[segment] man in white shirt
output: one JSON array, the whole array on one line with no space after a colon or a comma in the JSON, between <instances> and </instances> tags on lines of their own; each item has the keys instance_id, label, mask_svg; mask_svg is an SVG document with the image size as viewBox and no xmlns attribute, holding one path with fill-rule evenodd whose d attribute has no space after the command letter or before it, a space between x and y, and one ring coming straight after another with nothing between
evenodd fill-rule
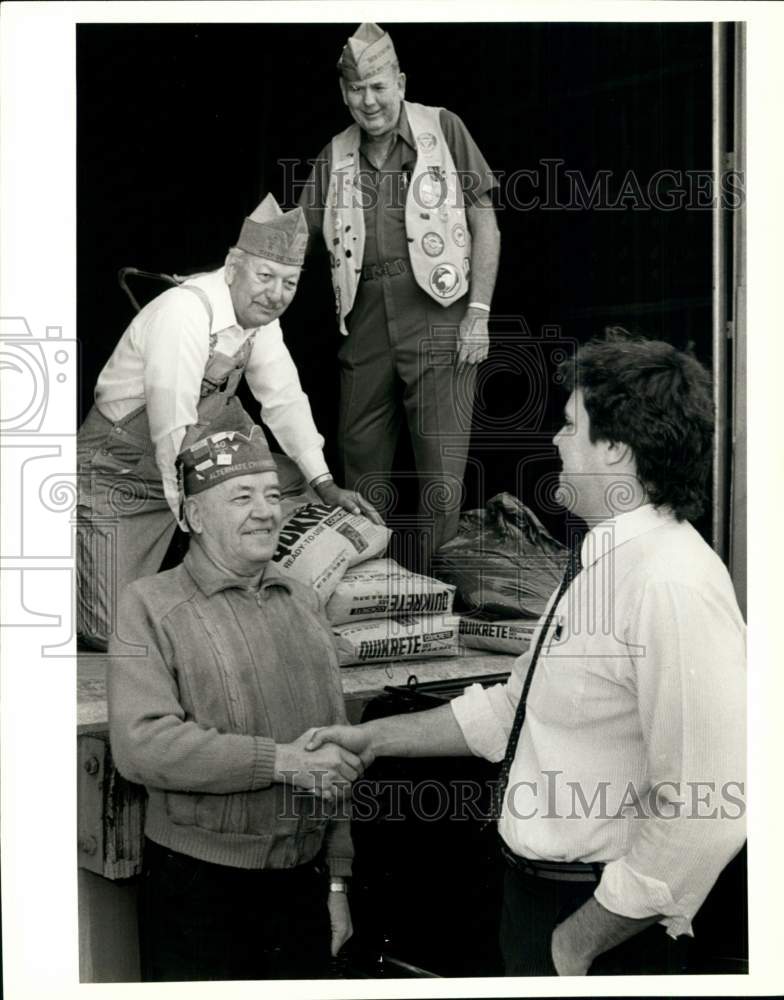
<instances>
[{"instance_id":1,"label":"man in white shirt","mask_svg":"<svg viewBox=\"0 0 784 1000\"><path fill-rule=\"evenodd\" d=\"M579 547L580 558L552 600L527 653L517 659L509 682L484 689L476 684L448 705L428 712L321 731L311 747L331 739L362 755L366 763L378 755L416 756L476 754L501 763L499 831L506 867L501 937L507 975L687 972L677 938L691 934L691 922L720 873L745 842L745 628L726 568L687 520L701 512L710 470L713 414L708 375L696 360L665 343L613 338L584 346L578 353L563 425L554 439L563 465L559 480L564 504L590 528Z\"/></svg>"},{"instance_id":2,"label":"man in white shirt","mask_svg":"<svg viewBox=\"0 0 784 1000\"><path fill-rule=\"evenodd\" d=\"M158 571L180 517L175 461L187 433L201 437L206 429L227 426L247 432L254 422L234 396L242 375L262 408L261 417L290 458L277 457L283 496L314 488L321 500L378 519L374 510L358 493L337 487L323 457L324 440L317 430L278 321L295 294L307 244L307 228L301 208L284 214L269 194L245 222L236 245L229 251L224 268L189 279L181 286L167 290L142 309L124 333L97 381L94 404L78 434L79 494L77 568L77 615L80 638L93 648L104 648L113 631L115 601L125 584Z\"/></svg>"}]
</instances>

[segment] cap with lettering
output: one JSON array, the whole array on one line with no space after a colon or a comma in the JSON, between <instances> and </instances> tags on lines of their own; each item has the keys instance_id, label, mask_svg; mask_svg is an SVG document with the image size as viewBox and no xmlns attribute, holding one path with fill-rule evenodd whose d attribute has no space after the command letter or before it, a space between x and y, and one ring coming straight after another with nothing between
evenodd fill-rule
<instances>
[{"instance_id":1,"label":"cap with lettering","mask_svg":"<svg viewBox=\"0 0 784 1000\"><path fill-rule=\"evenodd\" d=\"M283 212L271 192L262 201L250 216L245 219L236 246L245 252L286 265L303 266L308 240L308 229L303 210L299 206L287 212Z\"/></svg>"},{"instance_id":2,"label":"cap with lettering","mask_svg":"<svg viewBox=\"0 0 784 1000\"><path fill-rule=\"evenodd\" d=\"M363 22L346 42L337 65L343 77L348 80L357 80L374 75L396 62L397 58L392 40L388 33L372 22Z\"/></svg>"},{"instance_id":3,"label":"cap with lettering","mask_svg":"<svg viewBox=\"0 0 784 1000\"><path fill-rule=\"evenodd\" d=\"M237 430L214 430L190 444L184 445L176 459L182 495L189 496L199 493L233 477L273 471L277 468L262 428L254 424L247 434Z\"/></svg>"}]
</instances>

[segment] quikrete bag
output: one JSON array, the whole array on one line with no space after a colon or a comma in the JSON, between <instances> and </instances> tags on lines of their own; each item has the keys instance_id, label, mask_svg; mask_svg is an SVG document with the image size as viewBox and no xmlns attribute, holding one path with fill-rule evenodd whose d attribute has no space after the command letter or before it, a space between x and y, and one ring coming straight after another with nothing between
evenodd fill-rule
<instances>
[{"instance_id":1,"label":"quikrete bag","mask_svg":"<svg viewBox=\"0 0 784 1000\"><path fill-rule=\"evenodd\" d=\"M296 508L283 522L276 551L272 559L282 574L314 588L324 606L347 570L351 567L381 554L387 547L392 531L382 525L376 525L363 515L352 514L342 508L318 503L307 503Z\"/></svg>"},{"instance_id":2,"label":"quikrete bag","mask_svg":"<svg viewBox=\"0 0 784 1000\"><path fill-rule=\"evenodd\" d=\"M390 661L459 655L458 629L459 618L449 615L407 616L378 619L352 624L333 626L341 666Z\"/></svg>"},{"instance_id":3,"label":"quikrete bag","mask_svg":"<svg viewBox=\"0 0 784 1000\"><path fill-rule=\"evenodd\" d=\"M474 648L497 652L520 654L528 650L537 622L530 620L521 620L483 621L462 616L459 626L460 641L464 646Z\"/></svg>"},{"instance_id":4,"label":"quikrete bag","mask_svg":"<svg viewBox=\"0 0 784 1000\"><path fill-rule=\"evenodd\" d=\"M348 570L338 584L326 606L326 616L331 623L340 624L363 620L411 614L451 614L455 587L430 577L413 573L389 558L371 560Z\"/></svg>"}]
</instances>

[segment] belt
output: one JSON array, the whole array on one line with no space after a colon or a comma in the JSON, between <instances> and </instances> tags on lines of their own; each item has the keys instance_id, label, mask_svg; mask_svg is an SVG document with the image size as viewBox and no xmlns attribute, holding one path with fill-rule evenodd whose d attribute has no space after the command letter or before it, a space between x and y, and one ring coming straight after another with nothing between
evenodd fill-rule
<instances>
[{"instance_id":1,"label":"belt","mask_svg":"<svg viewBox=\"0 0 784 1000\"><path fill-rule=\"evenodd\" d=\"M532 877L561 881L584 882L600 882L604 863L568 862L544 861L525 858L514 854L502 840L501 845L501 852L507 864L516 871Z\"/></svg>"},{"instance_id":2,"label":"belt","mask_svg":"<svg viewBox=\"0 0 784 1000\"><path fill-rule=\"evenodd\" d=\"M375 280L385 276L391 276L406 273L409 269L409 263L404 259L400 258L391 261L387 261L380 264L373 264L365 265L362 269L362 280Z\"/></svg>"}]
</instances>

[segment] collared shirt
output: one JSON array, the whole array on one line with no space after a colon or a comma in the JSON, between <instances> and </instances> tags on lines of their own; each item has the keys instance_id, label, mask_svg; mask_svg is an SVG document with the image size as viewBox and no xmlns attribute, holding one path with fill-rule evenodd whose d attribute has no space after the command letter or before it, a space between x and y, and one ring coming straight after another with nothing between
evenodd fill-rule
<instances>
[{"instance_id":1,"label":"collared shirt","mask_svg":"<svg viewBox=\"0 0 784 1000\"><path fill-rule=\"evenodd\" d=\"M359 188L365 223L365 249L363 259L365 265L408 258L408 243L405 225L405 207L408 181L414 169L417 157L415 140L404 107L401 111L395 130L396 140L380 170L366 157L367 139L363 131L360 141ZM465 203L470 206L496 184L491 169L461 119L446 109L441 109L439 120L457 171L461 178ZM319 154L308 182L298 200L305 213L311 238L320 233L330 174L330 145Z\"/></svg>"},{"instance_id":2,"label":"collared shirt","mask_svg":"<svg viewBox=\"0 0 784 1000\"><path fill-rule=\"evenodd\" d=\"M329 471L323 456L324 439L316 429L309 404L277 320L255 330L243 330L237 322L223 267L212 272L188 280L207 295L212 308L212 321L198 295L178 289L170 289L146 305L129 325L99 376L95 391L95 402L105 417L115 422L145 403L153 443L167 498L176 515L178 503L174 463L187 428L196 422L201 383L212 349L232 357L249 337L255 335L245 373L250 390L263 407L263 420L308 480Z\"/></svg>"},{"instance_id":3,"label":"collared shirt","mask_svg":"<svg viewBox=\"0 0 784 1000\"><path fill-rule=\"evenodd\" d=\"M188 573L206 597L211 597L224 590L237 589L247 591L263 599L270 587L279 587L292 594L292 583L278 568L274 562L270 561L265 564L262 571L254 577L241 577L223 570L211 559L201 545L196 543L190 546L183 559L183 563Z\"/></svg>"},{"instance_id":4,"label":"collared shirt","mask_svg":"<svg viewBox=\"0 0 784 1000\"><path fill-rule=\"evenodd\" d=\"M691 933L691 921L724 866L742 845L745 835L743 795L745 776L745 628L725 566L689 523L676 521L670 513L646 505L592 528L582 544L583 569L561 599L537 664L528 697L526 721L512 766L498 831L512 851L523 857L562 861L607 862L595 898L609 910L635 919L661 914L670 934ZM471 751L495 761L502 760L532 653L519 657L508 683L485 689L475 684L451 705Z\"/></svg>"}]
</instances>

